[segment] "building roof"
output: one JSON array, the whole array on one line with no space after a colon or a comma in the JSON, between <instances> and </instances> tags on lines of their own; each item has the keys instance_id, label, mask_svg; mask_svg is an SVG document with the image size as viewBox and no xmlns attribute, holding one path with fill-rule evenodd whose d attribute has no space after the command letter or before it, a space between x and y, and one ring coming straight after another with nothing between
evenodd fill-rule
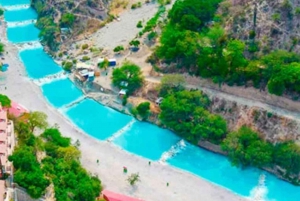
<instances>
[{"instance_id":1,"label":"building roof","mask_svg":"<svg viewBox=\"0 0 300 201\"><path fill-rule=\"evenodd\" d=\"M18 117L23 114L25 113L29 113L29 110L27 109L23 106L22 105L12 101L11 103L11 107L9 109L9 113L14 115L14 116Z\"/></svg>"},{"instance_id":2,"label":"building roof","mask_svg":"<svg viewBox=\"0 0 300 201\"><path fill-rule=\"evenodd\" d=\"M111 191L105 190L103 190L102 193L104 197L107 201L144 201L140 199L138 199L124 195L116 193Z\"/></svg>"},{"instance_id":3,"label":"building roof","mask_svg":"<svg viewBox=\"0 0 300 201\"><path fill-rule=\"evenodd\" d=\"M93 70L94 68L94 66L84 63L80 62L79 61L76 65L76 69L89 69Z\"/></svg>"}]
</instances>

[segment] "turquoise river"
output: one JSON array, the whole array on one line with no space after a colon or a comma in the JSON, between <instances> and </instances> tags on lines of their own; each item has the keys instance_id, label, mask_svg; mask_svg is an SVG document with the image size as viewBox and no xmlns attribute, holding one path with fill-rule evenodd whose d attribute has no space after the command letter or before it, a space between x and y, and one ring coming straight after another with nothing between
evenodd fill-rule
<instances>
[{"instance_id":1,"label":"turquoise river","mask_svg":"<svg viewBox=\"0 0 300 201\"><path fill-rule=\"evenodd\" d=\"M300 201L300 188L283 181L268 173L258 169L251 168L244 170L231 166L230 162L224 157L194 146L182 140L171 132L151 124L137 121L130 116L125 115L85 97L81 91L67 77L50 81L40 86L46 100L55 108L78 127L90 135L100 140L108 140L127 151L149 159L155 161L161 160L165 161L170 165L189 172L193 174L230 190L244 197L253 197L255 193L263 192L263 200L274 201ZM0 0L0 4L6 9L4 16L6 22L8 22L7 34L8 40L12 43L38 42L38 37L39 31L34 25L34 21L37 16L34 10L30 8L28 0ZM24 64L28 77L34 79L38 79L61 72L62 68L58 65L46 54L42 48L32 48L30 49L24 49L19 52L20 59ZM259 179L261 175L265 175L265 181L259 185Z\"/></svg>"}]
</instances>

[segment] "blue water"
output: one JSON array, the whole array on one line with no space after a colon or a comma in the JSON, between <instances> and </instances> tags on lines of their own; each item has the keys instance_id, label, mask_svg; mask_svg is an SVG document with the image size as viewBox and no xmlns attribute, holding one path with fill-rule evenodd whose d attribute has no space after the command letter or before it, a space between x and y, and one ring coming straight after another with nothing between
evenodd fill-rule
<instances>
[{"instance_id":1,"label":"blue water","mask_svg":"<svg viewBox=\"0 0 300 201\"><path fill-rule=\"evenodd\" d=\"M12 10L8 10L4 12L4 17L5 21L10 22L15 22L28 20L32 20L37 18L37 14L34 9L30 8L26 8L28 9Z\"/></svg>"},{"instance_id":2,"label":"blue water","mask_svg":"<svg viewBox=\"0 0 300 201\"><path fill-rule=\"evenodd\" d=\"M32 24L34 23L23 26L21 26L11 27L7 28L7 36L9 41L13 43L18 43L25 42L36 41L39 39L38 36L40 31L36 28L34 24Z\"/></svg>"},{"instance_id":3,"label":"blue water","mask_svg":"<svg viewBox=\"0 0 300 201\"><path fill-rule=\"evenodd\" d=\"M27 74L28 72L29 77L37 79L37 78L41 78L45 76L57 73L63 69L57 65L48 54L46 54L42 48L38 48L36 49L30 49L24 50L20 52L20 57L24 64L26 68Z\"/></svg>"},{"instance_id":4,"label":"blue water","mask_svg":"<svg viewBox=\"0 0 300 201\"><path fill-rule=\"evenodd\" d=\"M70 103L83 96L83 93L68 79L64 79L60 80L54 81L53 82L45 84L41 87L44 95L47 99L54 107L58 108L62 106Z\"/></svg>"},{"instance_id":5,"label":"blue water","mask_svg":"<svg viewBox=\"0 0 300 201\"><path fill-rule=\"evenodd\" d=\"M266 197L268 200L287 201L300 201L300 188L278 179L274 176L264 171L257 169L251 168L243 170L239 168L232 166L226 157L219 155L213 153L192 145L187 144L183 151L182 151L174 157L167 160L168 163L176 167L186 170L210 181L225 187L241 195L246 196L250 196L250 191L258 184L259 176L263 172L266 176L266 187L268 190Z\"/></svg>"},{"instance_id":6,"label":"blue water","mask_svg":"<svg viewBox=\"0 0 300 201\"><path fill-rule=\"evenodd\" d=\"M171 132L167 130L162 129L154 125L148 123L142 122L136 122L132 125L131 129L125 132L119 137L114 140L114 143L128 151L144 157L148 158L152 160L158 160L164 152L170 150L171 146L177 143L181 139L175 135Z\"/></svg>"},{"instance_id":7,"label":"blue water","mask_svg":"<svg viewBox=\"0 0 300 201\"><path fill-rule=\"evenodd\" d=\"M30 4L30 0L0 0L0 5L5 6L13 6L23 4Z\"/></svg>"},{"instance_id":8,"label":"blue water","mask_svg":"<svg viewBox=\"0 0 300 201\"><path fill-rule=\"evenodd\" d=\"M75 106L69 109L66 113L70 120L74 122L74 124L92 136L98 139L103 140L109 137L127 124L132 120L132 117L118 112L110 108L104 106L90 99L86 99Z\"/></svg>"}]
</instances>

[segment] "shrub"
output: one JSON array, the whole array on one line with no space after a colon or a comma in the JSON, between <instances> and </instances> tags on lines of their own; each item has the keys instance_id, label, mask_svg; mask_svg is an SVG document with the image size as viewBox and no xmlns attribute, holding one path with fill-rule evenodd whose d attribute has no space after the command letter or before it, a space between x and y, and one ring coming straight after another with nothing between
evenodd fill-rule
<instances>
[{"instance_id":1,"label":"shrub","mask_svg":"<svg viewBox=\"0 0 300 201\"><path fill-rule=\"evenodd\" d=\"M115 47L113 51L116 52L120 52L124 50L124 47L122 46L119 46Z\"/></svg>"},{"instance_id":2,"label":"shrub","mask_svg":"<svg viewBox=\"0 0 300 201\"><path fill-rule=\"evenodd\" d=\"M296 7L295 11L295 15L300 15L300 7Z\"/></svg>"},{"instance_id":3,"label":"shrub","mask_svg":"<svg viewBox=\"0 0 300 201\"><path fill-rule=\"evenodd\" d=\"M129 44L135 47L138 47L140 45L140 41L138 40L132 40Z\"/></svg>"},{"instance_id":4,"label":"shrub","mask_svg":"<svg viewBox=\"0 0 300 201\"><path fill-rule=\"evenodd\" d=\"M136 110L137 109L139 115L144 119L146 119L149 114L150 108L150 102L144 102L142 103L141 103L137 106Z\"/></svg>"},{"instance_id":5,"label":"shrub","mask_svg":"<svg viewBox=\"0 0 300 201\"><path fill-rule=\"evenodd\" d=\"M126 95L124 95L122 100L122 104L124 107L127 103L128 96Z\"/></svg>"},{"instance_id":6,"label":"shrub","mask_svg":"<svg viewBox=\"0 0 300 201\"><path fill-rule=\"evenodd\" d=\"M89 47L88 44L83 44L82 47L83 50L87 49Z\"/></svg>"},{"instance_id":7,"label":"shrub","mask_svg":"<svg viewBox=\"0 0 300 201\"><path fill-rule=\"evenodd\" d=\"M137 4L132 4L131 9L136 9L137 8Z\"/></svg>"},{"instance_id":8,"label":"shrub","mask_svg":"<svg viewBox=\"0 0 300 201\"><path fill-rule=\"evenodd\" d=\"M90 57L86 56L83 56L82 59L83 61L87 61L90 60Z\"/></svg>"},{"instance_id":9,"label":"shrub","mask_svg":"<svg viewBox=\"0 0 300 201\"><path fill-rule=\"evenodd\" d=\"M66 62L63 66L64 70L69 71L71 71L72 66L73 68L73 63L68 61L69 62Z\"/></svg>"},{"instance_id":10,"label":"shrub","mask_svg":"<svg viewBox=\"0 0 300 201\"><path fill-rule=\"evenodd\" d=\"M138 28L142 28L143 27L142 22L143 21L140 21L138 22L136 27Z\"/></svg>"},{"instance_id":11,"label":"shrub","mask_svg":"<svg viewBox=\"0 0 300 201\"><path fill-rule=\"evenodd\" d=\"M61 51L58 55L59 58L60 56L60 59L63 55L63 53Z\"/></svg>"}]
</instances>

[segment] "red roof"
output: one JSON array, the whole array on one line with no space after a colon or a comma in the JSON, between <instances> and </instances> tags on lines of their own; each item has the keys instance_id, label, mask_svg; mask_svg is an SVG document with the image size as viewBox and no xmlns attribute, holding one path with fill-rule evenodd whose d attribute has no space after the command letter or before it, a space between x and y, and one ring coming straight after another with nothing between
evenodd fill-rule
<instances>
[{"instance_id":1,"label":"red roof","mask_svg":"<svg viewBox=\"0 0 300 201\"><path fill-rule=\"evenodd\" d=\"M142 201L144 200L134 198L124 195L123 195L116 193L106 190L103 190L102 193L105 199L105 200L110 201Z\"/></svg>"}]
</instances>

